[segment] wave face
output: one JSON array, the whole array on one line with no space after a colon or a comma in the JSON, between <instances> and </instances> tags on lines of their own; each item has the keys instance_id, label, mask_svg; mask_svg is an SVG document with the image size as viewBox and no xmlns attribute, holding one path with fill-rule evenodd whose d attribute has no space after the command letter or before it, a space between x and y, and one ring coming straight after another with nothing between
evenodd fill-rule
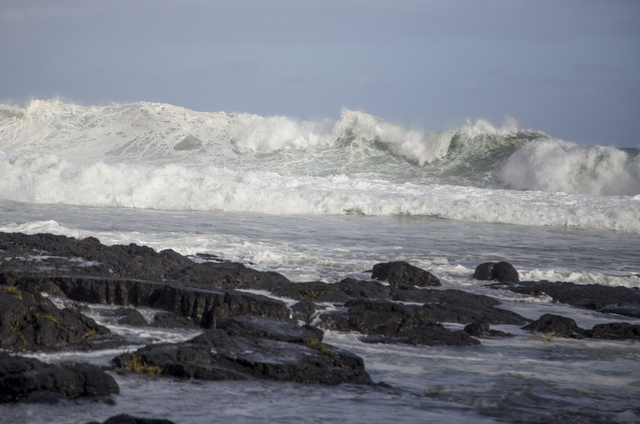
<instances>
[{"instance_id":1,"label":"wave face","mask_svg":"<svg viewBox=\"0 0 640 424\"><path fill-rule=\"evenodd\" d=\"M513 122L499 129L481 120L453 130L430 133L400 126L361 112L344 110L339 121L302 122L280 116L264 117L248 114L196 112L172 105L147 103L85 107L54 101L35 100L21 105L0 105L0 198L28 202L158 209L248 211L275 214L333 214L354 213L370 215L411 214L489 222L588 227L640 233L640 157L635 150L581 146L552 138L539 131L517 129Z\"/></svg>"}]
</instances>

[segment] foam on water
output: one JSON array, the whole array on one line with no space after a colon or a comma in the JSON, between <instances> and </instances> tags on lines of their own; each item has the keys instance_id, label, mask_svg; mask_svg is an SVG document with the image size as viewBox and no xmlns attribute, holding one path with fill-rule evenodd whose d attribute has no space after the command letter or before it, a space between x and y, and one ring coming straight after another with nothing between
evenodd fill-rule
<instances>
[{"instance_id":1,"label":"foam on water","mask_svg":"<svg viewBox=\"0 0 640 424\"><path fill-rule=\"evenodd\" d=\"M257 115L196 112L170 105L145 103L99 107L84 107L53 101L36 100L17 106L0 106L0 199L25 202L170 210L244 211L279 215L306 214L422 215L481 222L605 229L640 234L640 195L640 170L640 156L618 149L580 146L550 138L541 132L517 130L513 121L499 129L482 120L455 130L428 133L400 126L361 112L344 110L339 121L302 122L284 117L261 117Z\"/></svg>"}]
</instances>

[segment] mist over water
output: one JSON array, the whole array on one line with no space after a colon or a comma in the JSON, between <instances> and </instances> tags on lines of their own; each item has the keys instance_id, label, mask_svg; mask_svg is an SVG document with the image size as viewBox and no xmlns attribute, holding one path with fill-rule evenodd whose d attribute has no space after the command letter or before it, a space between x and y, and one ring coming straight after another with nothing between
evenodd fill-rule
<instances>
[{"instance_id":1,"label":"mist over water","mask_svg":"<svg viewBox=\"0 0 640 424\"><path fill-rule=\"evenodd\" d=\"M272 214L306 214L423 215L474 221L609 229L640 234L640 157L637 152L609 147L589 147L557 140L538 130L519 130L513 121L498 129L482 120L454 129L429 133L397 125L362 112L343 110L340 121L303 122L280 116L266 117L246 114L197 112L166 104L140 103L99 107L85 107L54 101L35 100L22 105L0 105L0 195L3 199L39 203L179 210L245 211Z\"/></svg>"}]
</instances>

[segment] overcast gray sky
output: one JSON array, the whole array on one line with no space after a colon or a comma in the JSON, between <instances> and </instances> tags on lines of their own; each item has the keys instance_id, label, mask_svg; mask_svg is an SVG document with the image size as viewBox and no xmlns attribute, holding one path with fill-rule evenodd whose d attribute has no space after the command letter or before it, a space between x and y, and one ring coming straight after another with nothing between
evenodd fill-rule
<instances>
[{"instance_id":1,"label":"overcast gray sky","mask_svg":"<svg viewBox=\"0 0 640 424\"><path fill-rule=\"evenodd\" d=\"M67 102L90 105L144 101L169 103L200 111L248 112L265 116L282 115L303 119L338 119L343 107L362 111L401 124L430 131L451 129L481 117L498 127L509 117L516 119L520 127L541 130L552 136L579 143L636 147L640 142L640 0L450 0L442 1L392 0L237 0L229 1L179 0L3 0L0 6L0 103L19 103L32 98L45 99L59 97Z\"/></svg>"}]
</instances>

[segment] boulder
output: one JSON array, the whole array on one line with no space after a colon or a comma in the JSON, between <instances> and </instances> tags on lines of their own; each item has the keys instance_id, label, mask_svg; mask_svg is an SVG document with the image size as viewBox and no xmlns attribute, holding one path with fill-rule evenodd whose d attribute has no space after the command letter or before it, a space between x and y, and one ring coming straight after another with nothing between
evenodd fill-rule
<instances>
[{"instance_id":1,"label":"boulder","mask_svg":"<svg viewBox=\"0 0 640 424\"><path fill-rule=\"evenodd\" d=\"M25 358L0 352L0 402L30 401L35 402L51 402L63 398L70 398L104 396L120 393L114 378L94 366L78 364L62 366L47 364L33 358Z\"/></svg>"},{"instance_id":2,"label":"boulder","mask_svg":"<svg viewBox=\"0 0 640 424\"><path fill-rule=\"evenodd\" d=\"M537 320L526 326L522 327L522 329L533 332L550 333L555 337L573 338L583 336L585 336L585 332L583 329L579 328L575 320L558 315L552 314L545 314Z\"/></svg>"},{"instance_id":3,"label":"boulder","mask_svg":"<svg viewBox=\"0 0 640 424\"><path fill-rule=\"evenodd\" d=\"M372 278L376 280L387 281L392 289L401 286L415 286L422 287L441 286L440 280L429 272L403 261L395 261L397 262L381 263L374 265L372 273Z\"/></svg>"},{"instance_id":4,"label":"boulder","mask_svg":"<svg viewBox=\"0 0 640 424\"><path fill-rule=\"evenodd\" d=\"M480 280L496 280L502 282L519 282L519 275L516 269L510 263L506 262L490 263L491 262L481 264L477 267L472 278Z\"/></svg>"}]
</instances>

